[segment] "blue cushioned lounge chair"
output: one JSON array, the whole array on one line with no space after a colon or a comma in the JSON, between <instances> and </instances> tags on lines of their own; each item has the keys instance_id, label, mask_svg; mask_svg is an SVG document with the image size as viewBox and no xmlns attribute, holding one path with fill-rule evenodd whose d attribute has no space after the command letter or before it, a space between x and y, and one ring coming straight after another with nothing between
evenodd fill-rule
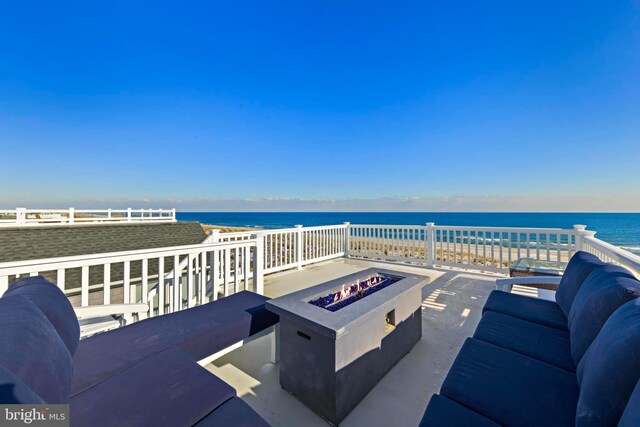
<instances>
[{"instance_id":1,"label":"blue cushioned lounge chair","mask_svg":"<svg viewBox=\"0 0 640 427\"><path fill-rule=\"evenodd\" d=\"M445 380L438 395L434 395L428 405L420 425L424 427L464 426L468 425L491 426L497 425L521 427L538 426L640 426L640 282L625 268L603 263L592 255L578 251L570 261L559 285L555 302L511 294L502 290L494 291L487 300L482 317L473 336L464 343Z\"/></svg>"},{"instance_id":2,"label":"blue cushioned lounge chair","mask_svg":"<svg viewBox=\"0 0 640 427\"><path fill-rule=\"evenodd\" d=\"M33 403L70 404L70 423L74 426L211 426L215 425L268 426L266 422L237 396L234 389L199 364L249 338L271 330L279 319L264 308L265 297L244 291L208 304L171 314L148 319L79 341L80 329L73 308L62 291L42 277L30 277L14 282L0 300L0 402L23 404Z\"/></svg>"}]
</instances>

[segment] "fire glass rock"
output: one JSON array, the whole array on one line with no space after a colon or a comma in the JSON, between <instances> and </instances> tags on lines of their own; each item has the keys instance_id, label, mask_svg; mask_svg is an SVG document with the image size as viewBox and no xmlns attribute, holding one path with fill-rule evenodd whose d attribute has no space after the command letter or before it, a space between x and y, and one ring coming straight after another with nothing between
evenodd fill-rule
<instances>
[{"instance_id":1,"label":"fire glass rock","mask_svg":"<svg viewBox=\"0 0 640 427\"><path fill-rule=\"evenodd\" d=\"M377 274L373 276L348 286L343 285L341 290L309 301L310 304L320 307L333 312L345 307L352 303L380 290L385 288L401 279L400 277L389 276Z\"/></svg>"}]
</instances>

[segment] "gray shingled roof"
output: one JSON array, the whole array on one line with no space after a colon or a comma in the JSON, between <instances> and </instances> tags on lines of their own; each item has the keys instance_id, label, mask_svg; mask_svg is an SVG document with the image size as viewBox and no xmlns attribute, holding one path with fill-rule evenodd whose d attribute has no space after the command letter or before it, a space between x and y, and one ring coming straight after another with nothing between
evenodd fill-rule
<instances>
[{"instance_id":1,"label":"gray shingled roof","mask_svg":"<svg viewBox=\"0 0 640 427\"><path fill-rule=\"evenodd\" d=\"M207 236L198 222L177 222L175 223L125 224L104 224L73 226L2 228L0 232L0 262L58 257L98 253L176 246L201 243ZM80 268L66 270L66 289L73 304L79 305L79 293L72 291L80 287ZM117 285L123 275L123 263L116 263L111 266L111 280L114 285L111 293L112 303L123 302L122 287ZM103 280L103 266L90 267L89 280L90 285L100 285ZM90 292L90 304L102 304L102 291L97 289ZM150 278L158 274L158 259L150 259L148 269ZM140 275L141 261L133 261L130 268L132 280ZM165 274L173 269L173 257L165 257ZM38 272L51 281L56 282L56 271ZM10 277L11 282L15 277Z\"/></svg>"},{"instance_id":2,"label":"gray shingled roof","mask_svg":"<svg viewBox=\"0 0 640 427\"><path fill-rule=\"evenodd\" d=\"M65 226L47 226L4 228L0 229L0 262L100 253L195 244L200 243L206 238L206 234L198 222L175 222L171 223L100 224Z\"/></svg>"}]
</instances>

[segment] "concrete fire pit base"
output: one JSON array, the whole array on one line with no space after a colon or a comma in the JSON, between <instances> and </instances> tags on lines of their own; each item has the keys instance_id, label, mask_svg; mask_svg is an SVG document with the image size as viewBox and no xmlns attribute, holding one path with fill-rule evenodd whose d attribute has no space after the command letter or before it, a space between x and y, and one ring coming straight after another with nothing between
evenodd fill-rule
<instances>
[{"instance_id":1,"label":"concrete fire pit base","mask_svg":"<svg viewBox=\"0 0 640 427\"><path fill-rule=\"evenodd\" d=\"M350 412L395 364L406 355L421 338L421 287L428 282L428 278L384 269L370 269L268 301L267 308L280 316L280 382L281 386L330 423L337 426ZM401 278L397 282L335 312L311 305L308 301L333 290L338 289L341 285L377 273Z\"/></svg>"}]
</instances>

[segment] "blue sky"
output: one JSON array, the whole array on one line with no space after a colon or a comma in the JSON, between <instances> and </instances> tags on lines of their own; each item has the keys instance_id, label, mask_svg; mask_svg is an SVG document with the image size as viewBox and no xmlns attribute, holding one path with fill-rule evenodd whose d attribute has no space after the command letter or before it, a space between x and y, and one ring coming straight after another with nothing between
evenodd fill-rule
<instances>
[{"instance_id":1,"label":"blue sky","mask_svg":"<svg viewBox=\"0 0 640 427\"><path fill-rule=\"evenodd\" d=\"M127 206L177 207L181 209L252 210L260 200L260 210L312 210L333 205L337 211L369 206L376 210L396 210L408 200L412 210L640 210L640 1L587 1L401 2L323 1L230 2L46 2L8 1L0 3L0 207Z\"/></svg>"}]
</instances>

